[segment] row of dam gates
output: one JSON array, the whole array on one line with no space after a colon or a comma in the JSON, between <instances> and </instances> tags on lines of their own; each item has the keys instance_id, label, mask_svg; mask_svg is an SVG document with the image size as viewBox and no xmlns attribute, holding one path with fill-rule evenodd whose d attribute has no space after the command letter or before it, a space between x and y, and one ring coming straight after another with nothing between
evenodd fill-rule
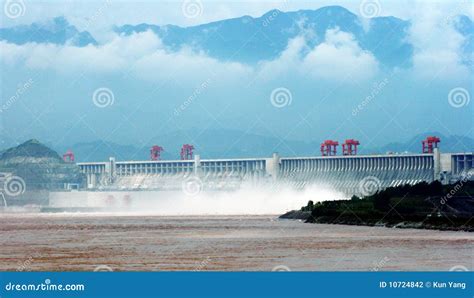
<instances>
[{"instance_id":1,"label":"row of dam gates","mask_svg":"<svg viewBox=\"0 0 474 298\"><path fill-rule=\"evenodd\" d=\"M237 189L245 185L281 185L299 189L314 185L331 189L350 195L365 195L375 189L380 189L407 184L413 184L423 181L430 182L437 180L445 183L474 178L474 153L441 153L437 147L432 153L416 154L355 155L347 156L289 157L282 157L275 153L270 158L214 159L202 159L197 154L190 160L117 161L112 157L106 162L87 162L77 163L86 178L86 188L90 190L176 190L189 181L204 189L213 190L226 190Z\"/></svg>"}]
</instances>

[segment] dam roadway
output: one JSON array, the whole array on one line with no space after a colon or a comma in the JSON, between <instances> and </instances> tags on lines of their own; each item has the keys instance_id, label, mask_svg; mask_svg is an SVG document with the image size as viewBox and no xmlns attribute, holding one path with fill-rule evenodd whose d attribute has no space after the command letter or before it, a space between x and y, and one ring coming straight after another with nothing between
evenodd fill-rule
<instances>
[{"instance_id":1,"label":"dam roadway","mask_svg":"<svg viewBox=\"0 0 474 298\"><path fill-rule=\"evenodd\" d=\"M437 147L433 153L415 154L354 155L346 156L290 157L282 157L275 153L270 158L202 159L197 154L190 160L117 161L112 157L106 162L81 162L77 164L87 179L85 188L92 190L172 190L181 187L183 181L190 181L208 189L230 189L237 188L244 183L252 185L285 185L298 189L302 189L310 185L316 185L339 191L347 194L366 195L374 189L378 190L394 186L417 183L422 181L429 182L436 180L447 183L467 178L473 179L474 168L474 153L441 153Z\"/></svg>"}]
</instances>

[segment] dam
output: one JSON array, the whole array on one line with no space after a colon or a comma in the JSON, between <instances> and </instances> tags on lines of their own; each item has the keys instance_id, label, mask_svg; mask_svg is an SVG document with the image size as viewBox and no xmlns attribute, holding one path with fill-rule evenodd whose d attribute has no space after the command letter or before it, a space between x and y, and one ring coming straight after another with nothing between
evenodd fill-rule
<instances>
[{"instance_id":1,"label":"dam","mask_svg":"<svg viewBox=\"0 0 474 298\"><path fill-rule=\"evenodd\" d=\"M474 176L474 153L441 153L437 147L431 153L413 154L349 155L336 156L290 157L279 156L276 152L269 158L201 159L199 155L194 155L193 159L182 160L117 161L112 157L103 162L77 162L81 172L86 176L86 189L114 191L175 190L182 188L184 183L189 183L200 189L215 190L237 189L243 185L287 186L297 189L303 189L311 185L316 185L339 191L349 195L366 195L371 193L373 189L379 190L389 187L438 180L445 184Z\"/></svg>"}]
</instances>

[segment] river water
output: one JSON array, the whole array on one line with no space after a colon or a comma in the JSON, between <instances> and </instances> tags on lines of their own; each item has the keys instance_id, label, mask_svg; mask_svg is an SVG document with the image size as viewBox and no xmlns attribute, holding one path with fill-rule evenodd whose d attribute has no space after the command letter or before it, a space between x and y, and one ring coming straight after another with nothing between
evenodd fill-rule
<instances>
[{"instance_id":1,"label":"river water","mask_svg":"<svg viewBox=\"0 0 474 298\"><path fill-rule=\"evenodd\" d=\"M59 270L98 271L112 270L116 271L207 270L265 271L278 270L305 271L311 270L326 271L360 270L365 271L401 270L428 270L473 269L474 255L474 233L460 232L317 224L306 224L300 221L280 220L275 216L183 216L179 217L120 214L57 214L26 214L0 214L0 270L23 271L55 271Z\"/></svg>"}]
</instances>

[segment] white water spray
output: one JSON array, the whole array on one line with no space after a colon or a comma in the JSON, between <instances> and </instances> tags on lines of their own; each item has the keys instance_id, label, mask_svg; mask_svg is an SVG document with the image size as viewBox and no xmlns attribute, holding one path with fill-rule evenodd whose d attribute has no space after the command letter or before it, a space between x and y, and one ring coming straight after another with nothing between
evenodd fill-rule
<instances>
[{"instance_id":1,"label":"white water spray","mask_svg":"<svg viewBox=\"0 0 474 298\"><path fill-rule=\"evenodd\" d=\"M126 192L122 191L106 192L70 192L52 193L50 200L51 207L62 208L98 208L102 211L134 213L172 216L173 215L245 215L282 214L291 210L299 209L307 204L309 200L316 202L330 200L345 199L344 194L320 187L313 186L302 190L297 190L286 188L271 189L267 188L244 187L235 191L204 191L191 195L181 191L132 191Z\"/></svg>"}]
</instances>

